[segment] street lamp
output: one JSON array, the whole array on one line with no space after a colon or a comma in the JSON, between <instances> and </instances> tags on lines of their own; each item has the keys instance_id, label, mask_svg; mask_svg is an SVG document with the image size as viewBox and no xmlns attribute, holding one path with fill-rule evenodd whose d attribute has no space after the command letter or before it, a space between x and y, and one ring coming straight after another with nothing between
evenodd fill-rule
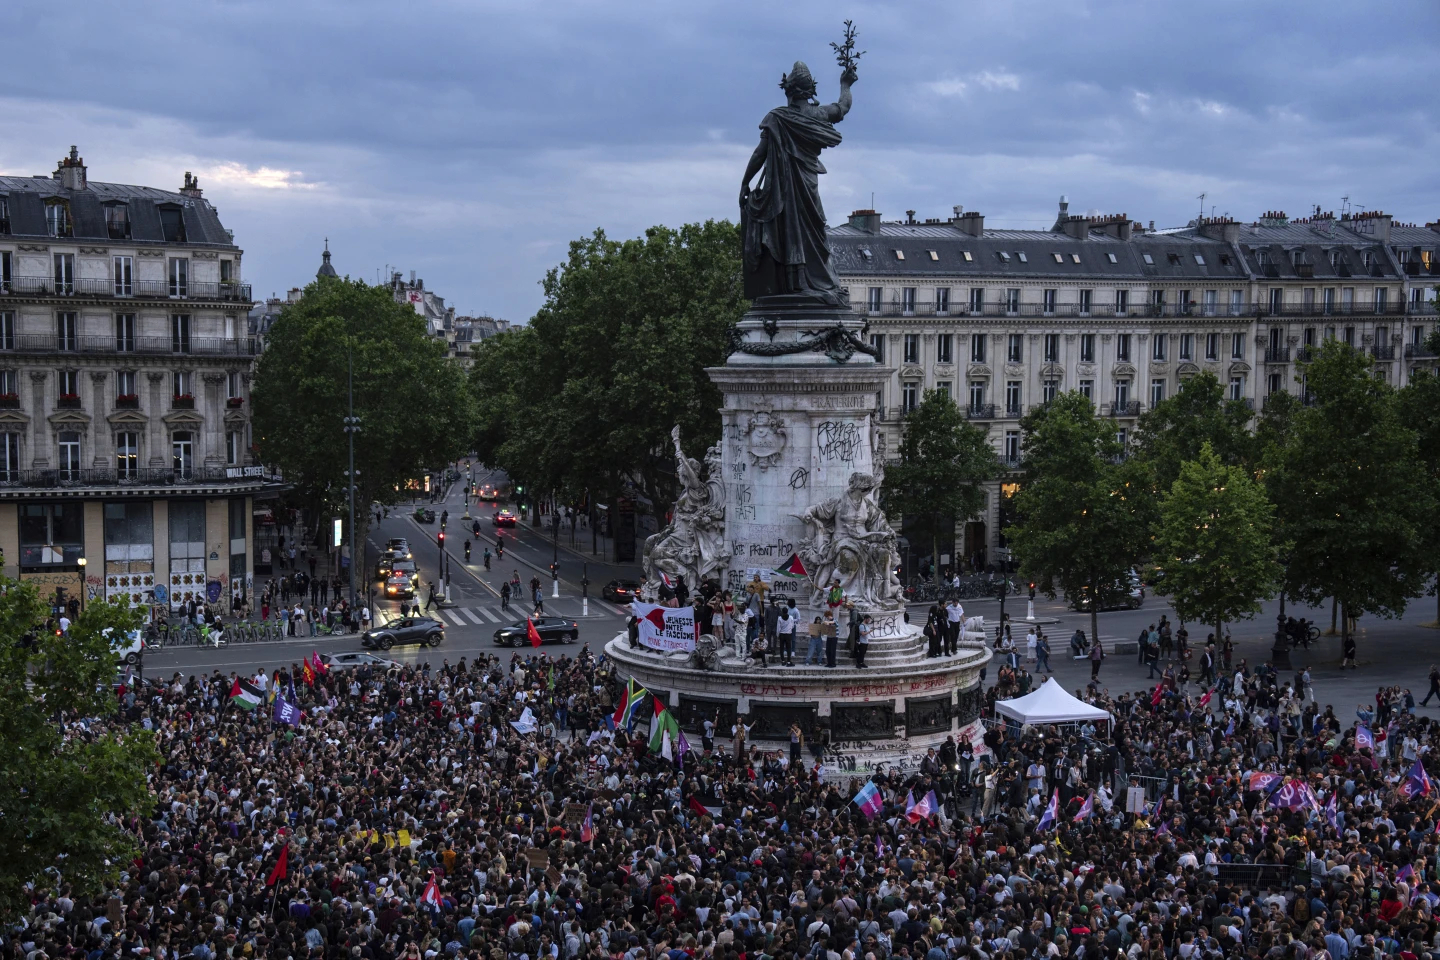
<instances>
[{"instance_id":1,"label":"street lamp","mask_svg":"<svg viewBox=\"0 0 1440 960\"><path fill-rule=\"evenodd\" d=\"M465 511L462 519L467 521L472 519L470 511L470 501L473 488L473 464L467 460L467 483L465 491Z\"/></svg>"},{"instance_id":2,"label":"street lamp","mask_svg":"<svg viewBox=\"0 0 1440 960\"><path fill-rule=\"evenodd\" d=\"M551 571L552 575L552 598L558 598L558 541L559 521L558 502L552 498L552 543L553 547Z\"/></svg>"},{"instance_id":3,"label":"street lamp","mask_svg":"<svg viewBox=\"0 0 1440 960\"><path fill-rule=\"evenodd\" d=\"M87 562L87 558L83 557L78 558L77 563L80 568L81 585L80 592L80 609L82 614L85 606L86 594L86 580L85 575Z\"/></svg>"},{"instance_id":4,"label":"street lamp","mask_svg":"<svg viewBox=\"0 0 1440 960\"><path fill-rule=\"evenodd\" d=\"M360 430L360 419L354 415L353 396L353 345L347 344L348 392L348 413L343 422L343 430L348 434L349 448L349 468L346 473L347 477L349 512L349 596L350 608L353 612L356 602L355 506L356 474L354 466L354 437Z\"/></svg>"}]
</instances>

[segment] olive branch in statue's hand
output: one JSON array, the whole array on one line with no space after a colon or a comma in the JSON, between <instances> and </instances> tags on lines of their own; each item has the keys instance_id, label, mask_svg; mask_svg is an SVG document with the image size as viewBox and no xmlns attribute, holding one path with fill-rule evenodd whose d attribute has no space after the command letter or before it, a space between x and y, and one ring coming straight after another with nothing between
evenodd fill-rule
<instances>
[{"instance_id":1,"label":"olive branch in statue's hand","mask_svg":"<svg viewBox=\"0 0 1440 960\"><path fill-rule=\"evenodd\" d=\"M852 20L845 20L843 43L830 42L832 49L835 53L837 62L842 68L842 81L852 83L858 78L857 68L859 59L864 55L865 51L855 51L856 32Z\"/></svg>"}]
</instances>

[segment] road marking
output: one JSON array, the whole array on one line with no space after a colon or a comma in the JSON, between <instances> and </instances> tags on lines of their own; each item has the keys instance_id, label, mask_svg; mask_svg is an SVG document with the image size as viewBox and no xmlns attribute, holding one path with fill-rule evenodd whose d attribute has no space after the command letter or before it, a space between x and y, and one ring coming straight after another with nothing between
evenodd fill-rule
<instances>
[{"instance_id":1,"label":"road marking","mask_svg":"<svg viewBox=\"0 0 1440 960\"><path fill-rule=\"evenodd\" d=\"M628 616L628 613L607 602L598 599L594 601L599 608L607 612L617 616Z\"/></svg>"},{"instance_id":2,"label":"road marking","mask_svg":"<svg viewBox=\"0 0 1440 960\"><path fill-rule=\"evenodd\" d=\"M443 613L457 625L462 627L467 625L465 620L452 610L444 610Z\"/></svg>"},{"instance_id":3,"label":"road marking","mask_svg":"<svg viewBox=\"0 0 1440 960\"><path fill-rule=\"evenodd\" d=\"M483 621L476 616L469 608L460 608L460 612L464 614L466 618L476 624L482 624Z\"/></svg>"},{"instance_id":4,"label":"road marking","mask_svg":"<svg viewBox=\"0 0 1440 960\"><path fill-rule=\"evenodd\" d=\"M485 617L492 622L496 623L500 623L501 619L495 615L488 609L484 607L478 607L477 610Z\"/></svg>"}]
</instances>

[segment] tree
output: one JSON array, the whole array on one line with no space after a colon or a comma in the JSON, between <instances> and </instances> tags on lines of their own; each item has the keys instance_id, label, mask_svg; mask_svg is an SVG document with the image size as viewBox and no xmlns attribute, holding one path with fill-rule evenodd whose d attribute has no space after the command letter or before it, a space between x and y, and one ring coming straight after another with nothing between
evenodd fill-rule
<instances>
[{"instance_id":1,"label":"tree","mask_svg":"<svg viewBox=\"0 0 1440 960\"><path fill-rule=\"evenodd\" d=\"M1409 384L1398 392L1401 421L1416 432L1419 460L1428 478L1434 503L1440 508L1440 377L1430 371L1414 371ZM1437 598L1436 626L1440 626L1440 516L1425 525L1430 540L1425 552L1431 559L1430 574L1432 578L1430 590Z\"/></svg>"},{"instance_id":2,"label":"tree","mask_svg":"<svg viewBox=\"0 0 1440 960\"><path fill-rule=\"evenodd\" d=\"M1183 383L1179 391L1142 415L1137 423L1133 455L1152 470L1158 490L1168 491L1179 475L1181 464L1197 458L1202 447L1208 443L1223 464L1232 465L1244 464L1251 456L1254 441L1246 428L1253 415L1242 400L1226 400L1223 387L1213 374L1203 372Z\"/></svg>"},{"instance_id":3,"label":"tree","mask_svg":"<svg viewBox=\"0 0 1440 960\"><path fill-rule=\"evenodd\" d=\"M353 357L354 410L361 423L356 442L358 521L363 521L370 501L393 502L405 483L427 469L464 455L470 447L474 406L462 369L444 356L445 344L427 335L424 320L408 305L396 303L389 289L355 280L325 277L309 285L298 302L288 305L275 323L257 367L253 392L255 435L264 460L281 468L302 502L314 509L339 508L347 502L348 439L344 430Z\"/></svg>"},{"instance_id":4,"label":"tree","mask_svg":"<svg viewBox=\"0 0 1440 960\"><path fill-rule=\"evenodd\" d=\"M984 431L970 424L950 395L934 390L926 391L921 403L905 417L898 462L886 465L882 495L886 507L917 523L929 535L935 560L938 566L940 536L947 526L952 532L956 518L966 519L979 513L986 499L983 485L997 475L1000 465Z\"/></svg>"},{"instance_id":5,"label":"tree","mask_svg":"<svg viewBox=\"0 0 1440 960\"><path fill-rule=\"evenodd\" d=\"M1349 345L1330 339L1304 371L1309 405L1292 411L1289 434L1264 479L1283 531L1291 544L1286 576L1286 592L1316 606L1333 596L1340 606L1343 637L1348 635L1349 620L1367 612L1393 618L1402 614L1409 599L1422 594L1432 561L1425 553L1435 512L1435 491L1421 459L1417 433L1402 421L1395 390L1372 374L1370 359Z\"/></svg>"},{"instance_id":6,"label":"tree","mask_svg":"<svg viewBox=\"0 0 1440 960\"><path fill-rule=\"evenodd\" d=\"M743 313L739 232L729 221L710 221L678 228L651 227L642 238L613 242L601 231L571 243L566 263L548 272L543 284L546 300L527 328L485 341L476 353L470 381L481 412L474 442L482 458L539 488L577 497L586 491L605 497L616 495L632 482L660 515L668 509L677 492L669 431L679 423L688 454L698 456L719 437L720 393L703 371L726 360L730 330Z\"/></svg>"},{"instance_id":7,"label":"tree","mask_svg":"<svg viewBox=\"0 0 1440 960\"><path fill-rule=\"evenodd\" d=\"M1278 548L1271 535L1274 512L1264 490L1243 468L1224 464L1208 442L1202 446L1197 459L1185 462L1160 507L1160 518L1152 552L1160 575L1155 592L1169 597L1181 621L1192 620L1213 626L1217 640L1223 637L1223 624L1252 616L1261 611L1261 601L1273 596L1284 572L1278 561Z\"/></svg>"},{"instance_id":8,"label":"tree","mask_svg":"<svg viewBox=\"0 0 1440 960\"><path fill-rule=\"evenodd\" d=\"M1091 637L1098 637L1098 598L1124 583L1144 550L1153 498L1143 469L1125 459L1114 419L1099 419L1090 400L1077 392L1062 394L1049 404L1031 410L1020 422L1024 432L1023 479L1015 500L1017 523L1009 529L1009 539L1023 575L1035 581L1052 600L1060 589L1072 600L1090 597Z\"/></svg>"},{"instance_id":9,"label":"tree","mask_svg":"<svg viewBox=\"0 0 1440 960\"><path fill-rule=\"evenodd\" d=\"M159 759L149 732L112 725L119 704L111 688L118 662L104 629L120 636L139 625L139 616L127 606L92 601L63 637L41 626L47 611L31 585L0 578L0 776L0 841L7 853L0 864L0 914L12 921L30 910L30 883L43 888L60 881L74 885L77 900L101 891L135 855L137 847L119 820L149 812L147 769ZM75 724L87 719L84 731Z\"/></svg>"}]
</instances>

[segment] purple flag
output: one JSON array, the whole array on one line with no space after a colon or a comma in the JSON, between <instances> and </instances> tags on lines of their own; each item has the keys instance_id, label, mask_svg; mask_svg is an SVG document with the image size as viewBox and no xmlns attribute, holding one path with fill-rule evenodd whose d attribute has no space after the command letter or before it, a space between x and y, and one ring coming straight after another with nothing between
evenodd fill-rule
<instances>
[{"instance_id":1,"label":"purple flag","mask_svg":"<svg viewBox=\"0 0 1440 960\"><path fill-rule=\"evenodd\" d=\"M1429 796L1432 791L1432 785L1420 759L1417 758L1413 766L1399 786L1397 791L1407 799L1412 799L1417 796Z\"/></svg>"},{"instance_id":2,"label":"purple flag","mask_svg":"<svg viewBox=\"0 0 1440 960\"><path fill-rule=\"evenodd\" d=\"M868 782L858 791L852 801L857 804L867 819L872 819L883 809L883 798L879 789L872 780Z\"/></svg>"},{"instance_id":3,"label":"purple flag","mask_svg":"<svg viewBox=\"0 0 1440 960\"><path fill-rule=\"evenodd\" d=\"M1037 826L1037 831L1042 832L1057 824L1059 817L1059 799L1058 788L1053 791L1051 800L1047 805Z\"/></svg>"},{"instance_id":4,"label":"purple flag","mask_svg":"<svg viewBox=\"0 0 1440 960\"><path fill-rule=\"evenodd\" d=\"M272 716L274 722L293 726L299 723L303 716L303 711L282 697L276 697Z\"/></svg>"},{"instance_id":5,"label":"purple flag","mask_svg":"<svg viewBox=\"0 0 1440 960\"><path fill-rule=\"evenodd\" d=\"M1363 724L1357 724L1355 731L1355 744L1357 750L1363 748L1373 750L1375 749L1375 740L1371 731Z\"/></svg>"}]
</instances>

